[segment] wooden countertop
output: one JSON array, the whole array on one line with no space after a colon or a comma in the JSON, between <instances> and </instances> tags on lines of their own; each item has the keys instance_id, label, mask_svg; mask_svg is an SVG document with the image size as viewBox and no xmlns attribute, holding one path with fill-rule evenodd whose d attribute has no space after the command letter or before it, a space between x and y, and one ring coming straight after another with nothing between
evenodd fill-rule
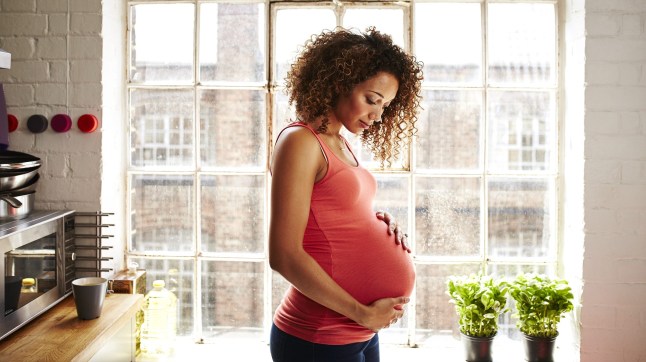
<instances>
[{"instance_id":1,"label":"wooden countertop","mask_svg":"<svg viewBox=\"0 0 646 362\"><path fill-rule=\"evenodd\" d=\"M30 322L0 342L0 361L87 361L100 350L103 345L127 323L143 305L144 296L140 294L107 294L100 317L92 320L82 320L78 319L73 297L69 296L51 309Z\"/></svg>"}]
</instances>

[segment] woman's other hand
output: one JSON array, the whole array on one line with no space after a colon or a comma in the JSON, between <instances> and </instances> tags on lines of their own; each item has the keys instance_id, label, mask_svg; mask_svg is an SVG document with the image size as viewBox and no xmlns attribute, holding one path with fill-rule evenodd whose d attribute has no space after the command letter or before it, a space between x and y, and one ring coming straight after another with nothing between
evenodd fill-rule
<instances>
[{"instance_id":1,"label":"woman's other hand","mask_svg":"<svg viewBox=\"0 0 646 362\"><path fill-rule=\"evenodd\" d=\"M404 305L410 301L410 298L401 296L403 297L391 298L386 298L380 299L367 306L365 315L361 320L357 320L358 323L376 333L382 329L387 328L401 319L404 313Z\"/></svg>"},{"instance_id":2,"label":"woman's other hand","mask_svg":"<svg viewBox=\"0 0 646 362\"><path fill-rule=\"evenodd\" d=\"M401 230L398 223L391 214L385 211L377 211L376 214L377 218L385 222L388 226L388 235L396 234L395 241L397 245L401 245L404 250L410 253L411 251L407 244L408 239L408 235Z\"/></svg>"}]
</instances>

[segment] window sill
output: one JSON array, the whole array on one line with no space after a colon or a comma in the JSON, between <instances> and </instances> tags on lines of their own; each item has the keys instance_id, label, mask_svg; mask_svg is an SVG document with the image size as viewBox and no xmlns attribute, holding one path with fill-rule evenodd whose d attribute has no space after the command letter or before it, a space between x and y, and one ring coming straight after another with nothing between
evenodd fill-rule
<instances>
[{"instance_id":1,"label":"window sill","mask_svg":"<svg viewBox=\"0 0 646 362\"><path fill-rule=\"evenodd\" d=\"M216 355L218 360L271 362L271 358L268 345L262 341L245 339L226 339L211 343L195 344L188 340L181 340L176 343L174 352L172 356L138 356L136 362L169 361L201 361L207 359L213 359ZM457 343L451 347L439 347L430 345L417 348L412 348L395 344L381 343L381 362L398 362L404 360L408 362L426 362L430 360L446 362L464 362L464 353L461 344ZM522 345L517 341L500 339L495 341L492 350L495 362L519 362L519 356L523 356ZM555 361L575 361L572 351L556 348L554 353Z\"/></svg>"}]
</instances>

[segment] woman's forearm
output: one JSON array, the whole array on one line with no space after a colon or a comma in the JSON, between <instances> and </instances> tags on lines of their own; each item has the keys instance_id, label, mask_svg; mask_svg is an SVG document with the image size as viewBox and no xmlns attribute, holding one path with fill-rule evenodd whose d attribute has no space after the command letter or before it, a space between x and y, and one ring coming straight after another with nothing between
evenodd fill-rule
<instances>
[{"instance_id":1,"label":"woman's forearm","mask_svg":"<svg viewBox=\"0 0 646 362\"><path fill-rule=\"evenodd\" d=\"M359 302L333 280L313 258L303 250L288 252L282 250L272 256L270 252L270 264L272 268L278 272L297 289L304 295L314 301L330 309L351 319L361 325L364 325L367 311L367 307Z\"/></svg>"}]
</instances>

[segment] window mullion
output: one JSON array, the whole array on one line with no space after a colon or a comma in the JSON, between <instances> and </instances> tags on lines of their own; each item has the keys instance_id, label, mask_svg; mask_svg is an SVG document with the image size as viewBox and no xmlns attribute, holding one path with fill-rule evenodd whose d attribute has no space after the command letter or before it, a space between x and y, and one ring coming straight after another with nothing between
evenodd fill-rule
<instances>
[{"instance_id":1,"label":"window mullion","mask_svg":"<svg viewBox=\"0 0 646 362\"><path fill-rule=\"evenodd\" d=\"M411 254L415 256L416 243L415 212L416 194L414 166L412 161L408 173L409 196L408 194L408 218L407 222L408 228L408 246L411 250ZM414 287L410 302L407 307L407 318L408 322L407 339L408 346L416 346L417 343L416 338L416 312L417 288ZM414 157L414 138L411 144L411 150L409 153Z\"/></svg>"},{"instance_id":2,"label":"window mullion","mask_svg":"<svg viewBox=\"0 0 646 362\"><path fill-rule=\"evenodd\" d=\"M408 246L411 250L411 254L415 255L416 234L414 225L416 208L415 206L416 200L415 174L416 168L416 137L413 137L408 149L408 188L409 192L408 199L408 218L407 222L408 228ZM417 345L416 335L417 315L416 311L417 289L416 286L413 290L411 301L407 307L408 311L407 322L408 320L407 337L407 342L410 347ZM404 33L405 38L404 41L408 43L410 53L414 53L415 40L413 34L413 26L415 17L415 2L412 2L408 9L407 16L404 23L405 28Z\"/></svg>"},{"instance_id":3,"label":"window mullion","mask_svg":"<svg viewBox=\"0 0 646 362\"><path fill-rule=\"evenodd\" d=\"M482 130L480 135L482 156L480 161L481 175L481 205L480 209L481 231L482 265L485 272L488 270L487 260L488 261L489 236L488 218L489 220L488 205L488 182L489 171L488 168L488 141L489 122L488 99L488 89L489 85L488 78L489 65L488 58L488 51L489 47L488 40L488 19L487 15L488 5L488 1L484 0L481 4L482 48L482 84L483 90L482 95L483 99L482 106Z\"/></svg>"},{"instance_id":4,"label":"window mullion","mask_svg":"<svg viewBox=\"0 0 646 362\"><path fill-rule=\"evenodd\" d=\"M195 219L193 223L194 225L194 249L193 266L195 284L194 286L195 296L193 300L194 305L193 322L193 335L199 340L203 340L202 315L202 301L200 297L202 294L201 261L199 256L202 248L201 239L201 206L199 201L201 200L201 182L199 170L201 166L200 143L201 142L200 121L199 117L200 113L199 91L198 87L200 76L199 56L200 38L200 18L201 4L197 3L194 6L193 69L193 90L194 98L193 115L194 143L193 148L194 152L193 169L194 180L193 203Z\"/></svg>"},{"instance_id":5,"label":"window mullion","mask_svg":"<svg viewBox=\"0 0 646 362\"><path fill-rule=\"evenodd\" d=\"M194 270L195 276L193 282L193 290L195 291L193 299L194 331L193 335L195 336L197 341L203 341L204 339L203 333L202 312L202 300L200 296L202 295L201 291L203 287L202 282L202 259L197 253L193 259L194 265Z\"/></svg>"}]
</instances>

